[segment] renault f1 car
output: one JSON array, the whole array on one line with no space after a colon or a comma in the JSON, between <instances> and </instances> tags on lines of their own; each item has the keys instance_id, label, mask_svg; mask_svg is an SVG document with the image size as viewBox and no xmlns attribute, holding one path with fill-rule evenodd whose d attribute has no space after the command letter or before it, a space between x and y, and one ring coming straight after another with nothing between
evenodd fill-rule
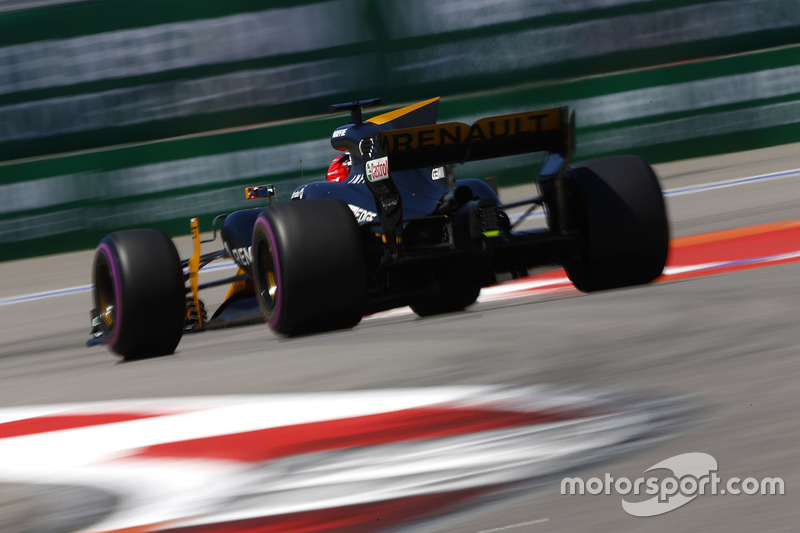
<instances>
[{"instance_id":1,"label":"renault f1 car","mask_svg":"<svg viewBox=\"0 0 800 533\"><path fill-rule=\"evenodd\" d=\"M668 254L669 227L661 188L652 167L636 155L607 157L570 165L574 147L574 115L563 107L484 118L470 125L456 122L436 124L438 97L363 121L361 109L380 104L377 99L330 106L332 112L350 112L350 122L332 131L332 148L349 155L350 171L341 183L322 181L303 185L292 193L290 202L277 203L274 186L248 187L247 197L268 199L269 206L237 211L214 219L213 230L220 226L222 249L202 254L198 219L191 222L194 251L190 258L181 260L171 239L158 229L139 229L110 233L97 246L93 266L92 344L106 344L111 351L129 360L173 353L184 333L250 319L264 320L278 335L293 336L354 327L364 315L407 305L420 316L460 311L475 302L482 287L496 283L499 275L522 277L533 267L561 264L579 291L590 292L649 283L661 274ZM455 180L454 165L474 161L543 151L536 196L514 204L502 204L494 190L480 179ZM522 206L546 211L547 227L523 232L509 219L508 210ZM197 276L211 261L233 258L238 272L222 280L200 284ZM206 287L229 283L228 295L209 320L198 294Z\"/></svg>"}]
</instances>

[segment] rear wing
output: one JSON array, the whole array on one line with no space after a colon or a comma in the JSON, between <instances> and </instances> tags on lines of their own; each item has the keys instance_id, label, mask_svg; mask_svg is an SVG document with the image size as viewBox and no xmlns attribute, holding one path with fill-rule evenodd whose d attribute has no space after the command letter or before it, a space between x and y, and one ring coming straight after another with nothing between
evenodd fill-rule
<instances>
[{"instance_id":1,"label":"rear wing","mask_svg":"<svg viewBox=\"0 0 800 533\"><path fill-rule=\"evenodd\" d=\"M432 168L492 158L538 152L548 152L545 167L555 176L556 187L559 191L559 204L563 203L563 177L574 148L574 115L570 115L566 107L555 108L483 118L471 125L457 122L434 124L439 101L437 97L362 121L360 107L375 105L378 100L360 101L332 106L331 111L351 110L351 124L335 129L330 142L335 149L350 151L354 170L359 165L359 172L363 172L364 182L374 197L387 258L397 258L403 249L403 227L402 197L391 173L409 169ZM449 185L453 185L451 172L447 171ZM561 209L562 219L566 209Z\"/></svg>"},{"instance_id":2,"label":"rear wing","mask_svg":"<svg viewBox=\"0 0 800 533\"><path fill-rule=\"evenodd\" d=\"M571 154L574 143L573 120L566 107L548 109L483 118L471 125L456 122L382 131L380 137L382 152L388 155L391 171L397 171L416 168L435 167L450 164L544 151L561 155L567 160Z\"/></svg>"}]
</instances>

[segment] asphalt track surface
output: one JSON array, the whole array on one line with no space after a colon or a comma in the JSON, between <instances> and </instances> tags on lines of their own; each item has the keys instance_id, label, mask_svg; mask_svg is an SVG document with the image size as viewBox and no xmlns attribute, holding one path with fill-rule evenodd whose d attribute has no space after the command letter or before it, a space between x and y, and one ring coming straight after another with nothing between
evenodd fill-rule
<instances>
[{"instance_id":1,"label":"asphalt track surface","mask_svg":"<svg viewBox=\"0 0 800 533\"><path fill-rule=\"evenodd\" d=\"M53 297L10 303L10 297L88 285L92 251L0 264L0 398L0 407L124 399L243 394L261 394L491 384L531 385L545 383L629 390L669 396L688 396L698 409L694 425L642 450L579 471L581 477L640 477L647 468L669 457L690 452L705 452L717 458L721 477L780 477L786 482L786 496L703 495L680 509L652 518L635 518L622 511L619 495L561 496L557 481L515 498L420 528L424 531L460 532L519 531L796 531L800 516L795 494L800 484L800 395L796 394L800 370L800 263L783 264L590 295L570 293L480 303L465 312L423 320L405 313L366 320L352 331L281 341L260 325L185 336L174 356L122 364L101 347L86 348L90 294L83 289ZM741 183L699 191L694 186L800 168L800 144L657 166L663 189L685 191L668 197L673 236L678 237L800 218L800 176ZM39 500L12 487L0 488L0 532L25 531L25 517L53 501ZM527 191L520 187L500 192L506 202L523 196ZM220 293L206 296L211 306ZM188 242L178 241L185 255Z\"/></svg>"}]
</instances>

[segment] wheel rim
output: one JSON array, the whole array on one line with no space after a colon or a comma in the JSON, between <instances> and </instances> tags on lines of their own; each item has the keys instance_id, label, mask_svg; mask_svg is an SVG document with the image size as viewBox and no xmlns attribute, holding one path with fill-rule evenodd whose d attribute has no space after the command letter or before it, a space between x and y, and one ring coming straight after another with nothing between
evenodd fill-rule
<instances>
[{"instance_id":1,"label":"wheel rim","mask_svg":"<svg viewBox=\"0 0 800 533\"><path fill-rule=\"evenodd\" d=\"M116 312L115 305L115 296L113 274L106 260L101 260L96 271L95 289L97 297L97 310L102 322L106 329L110 329L114 326Z\"/></svg>"}]
</instances>

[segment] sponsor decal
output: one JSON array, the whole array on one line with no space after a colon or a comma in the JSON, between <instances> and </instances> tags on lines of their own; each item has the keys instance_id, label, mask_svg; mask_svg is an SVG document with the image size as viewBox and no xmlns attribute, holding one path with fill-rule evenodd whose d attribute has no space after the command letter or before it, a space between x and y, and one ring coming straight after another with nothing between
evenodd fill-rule
<instances>
[{"instance_id":1,"label":"sponsor decal","mask_svg":"<svg viewBox=\"0 0 800 533\"><path fill-rule=\"evenodd\" d=\"M348 206L359 223L364 222L371 222L377 217L377 213L364 209L358 206L352 204L348 204Z\"/></svg>"},{"instance_id":2,"label":"sponsor decal","mask_svg":"<svg viewBox=\"0 0 800 533\"><path fill-rule=\"evenodd\" d=\"M446 174L445 169L444 167L436 167L431 170L431 179L433 180L437 180L446 178Z\"/></svg>"},{"instance_id":3,"label":"sponsor decal","mask_svg":"<svg viewBox=\"0 0 800 533\"><path fill-rule=\"evenodd\" d=\"M291 196L291 200L298 200L303 198L305 186L303 186L299 188L292 192Z\"/></svg>"},{"instance_id":4,"label":"sponsor decal","mask_svg":"<svg viewBox=\"0 0 800 533\"><path fill-rule=\"evenodd\" d=\"M232 258L239 264L246 267L251 265L252 259L251 247L230 248L226 242L224 246L227 251Z\"/></svg>"},{"instance_id":5,"label":"sponsor decal","mask_svg":"<svg viewBox=\"0 0 800 533\"><path fill-rule=\"evenodd\" d=\"M364 157L368 159L372 156L374 149L374 141L372 137L366 137L361 140L359 144L359 150Z\"/></svg>"},{"instance_id":6,"label":"sponsor decal","mask_svg":"<svg viewBox=\"0 0 800 533\"><path fill-rule=\"evenodd\" d=\"M366 162L366 176L368 181L373 182L379 181L389 178L388 156L376 159Z\"/></svg>"},{"instance_id":7,"label":"sponsor decal","mask_svg":"<svg viewBox=\"0 0 800 533\"><path fill-rule=\"evenodd\" d=\"M352 176L347 182L351 184L355 184L364 183L364 174L362 173L357 173Z\"/></svg>"},{"instance_id":8,"label":"sponsor decal","mask_svg":"<svg viewBox=\"0 0 800 533\"><path fill-rule=\"evenodd\" d=\"M398 205L399 201L399 196L394 195L387 198L381 198L380 202L385 213L391 211L394 207Z\"/></svg>"},{"instance_id":9,"label":"sponsor decal","mask_svg":"<svg viewBox=\"0 0 800 533\"><path fill-rule=\"evenodd\" d=\"M528 133L538 133L550 131L557 131L560 127L561 117L559 108L484 118L471 125L455 122L387 131L381 134L382 147L390 153L496 139Z\"/></svg>"},{"instance_id":10,"label":"sponsor decal","mask_svg":"<svg viewBox=\"0 0 800 533\"><path fill-rule=\"evenodd\" d=\"M341 128L343 129L338 129L333 132L332 138L334 138L334 139L343 137L346 135L347 129L345 128Z\"/></svg>"}]
</instances>

